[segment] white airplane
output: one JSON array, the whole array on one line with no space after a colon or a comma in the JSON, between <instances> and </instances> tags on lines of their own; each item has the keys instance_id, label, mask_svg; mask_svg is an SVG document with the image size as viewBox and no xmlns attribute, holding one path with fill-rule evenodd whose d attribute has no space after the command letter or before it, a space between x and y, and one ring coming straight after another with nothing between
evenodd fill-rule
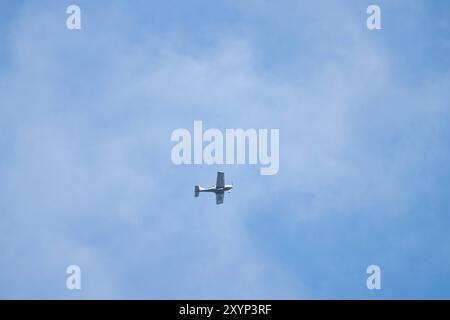
<instances>
[{"instance_id":1,"label":"white airplane","mask_svg":"<svg viewBox=\"0 0 450 320\"><path fill-rule=\"evenodd\" d=\"M209 188L204 188L200 186L196 185L195 188L195 197L198 197L200 192L211 192L215 193L216 197L216 204L222 204L224 199L224 193L227 192L231 192L231 189L233 189L233 185L225 185L224 176L224 172L217 172L217 176L216 185L214 185Z\"/></svg>"}]
</instances>

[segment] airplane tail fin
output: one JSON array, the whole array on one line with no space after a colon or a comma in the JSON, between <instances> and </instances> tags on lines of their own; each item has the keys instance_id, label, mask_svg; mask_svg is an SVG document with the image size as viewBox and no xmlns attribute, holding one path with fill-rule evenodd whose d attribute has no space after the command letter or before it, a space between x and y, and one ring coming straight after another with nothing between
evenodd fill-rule
<instances>
[{"instance_id":1,"label":"airplane tail fin","mask_svg":"<svg viewBox=\"0 0 450 320\"><path fill-rule=\"evenodd\" d=\"M195 197L198 197L200 192L200 188L197 184L195 187Z\"/></svg>"}]
</instances>

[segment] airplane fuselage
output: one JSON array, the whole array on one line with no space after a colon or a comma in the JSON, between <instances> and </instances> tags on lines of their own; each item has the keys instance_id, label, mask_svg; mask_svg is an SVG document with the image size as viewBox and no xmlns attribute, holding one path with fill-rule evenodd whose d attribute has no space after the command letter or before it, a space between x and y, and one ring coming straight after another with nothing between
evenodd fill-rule
<instances>
[{"instance_id":1,"label":"airplane fuselage","mask_svg":"<svg viewBox=\"0 0 450 320\"><path fill-rule=\"evenodd\" d=\"M199 192L209 192L218 193L232 191L230 190L234 187L231 185L225 185L224 187L220 188L218 188L214 185L208 188L201 188Z\"/></svg>"}]
</instances>

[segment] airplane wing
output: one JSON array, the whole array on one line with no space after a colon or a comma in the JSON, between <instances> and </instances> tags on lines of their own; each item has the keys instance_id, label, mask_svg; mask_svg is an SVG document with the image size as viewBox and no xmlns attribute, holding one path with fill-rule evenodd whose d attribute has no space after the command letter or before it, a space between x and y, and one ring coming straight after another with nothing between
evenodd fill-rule
<instances>
[{"instance_id":1,"label":"airplane wing","mask_svg":"<svg viewBox=\"0 0 450 320\"><path fill-rule=\"evenodd\" d=\"M216 188L223 188L225 183L224 180L224 172L217 172L217 175Z\"/></svg>"},{"instance_id":2,"label":"airplane wing","mask_svg":"<svg viewBox=\"0 0 450 320\"><path fill-rule=\"evenodd\" d=\"M217 204L222 204L224 200L224 192L220 192L216 193L216 204L219 205Z\"/></svg>"}]
</instances>

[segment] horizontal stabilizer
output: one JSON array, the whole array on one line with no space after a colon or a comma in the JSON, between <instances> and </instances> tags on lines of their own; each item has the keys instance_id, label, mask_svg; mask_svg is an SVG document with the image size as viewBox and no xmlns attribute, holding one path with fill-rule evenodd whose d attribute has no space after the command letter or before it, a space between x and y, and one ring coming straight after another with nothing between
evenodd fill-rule
<instances>
[{"instance_id":1,"label":"horizontal stabilizer","mask_svg":"<svg viewBox=\"0 0 450 320\"><path fill-rule=\"evenodd\" d=\"M200 192L200 188L197 184L195 187L195 197L198 197Z\"/></svg>"}]
</instances>

